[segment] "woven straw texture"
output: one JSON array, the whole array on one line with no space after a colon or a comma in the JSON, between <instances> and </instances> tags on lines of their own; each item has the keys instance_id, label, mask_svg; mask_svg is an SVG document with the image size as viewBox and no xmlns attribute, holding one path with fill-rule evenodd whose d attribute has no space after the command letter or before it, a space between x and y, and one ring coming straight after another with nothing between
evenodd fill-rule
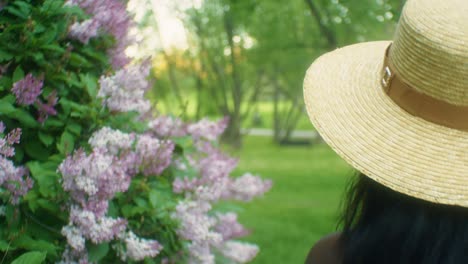
<instances>
[{"instance_id":1,"label":"woven straw texture","mask_svg":"<svg viewBox=\"0 0 468 264\"><path fill-rule=\"evenodd\" d=\"M395 67L401 78L420 92L456 105L468 105L468 0L409 0L406 5L394 38L390 56Z\"/></svg>"},{"instance_id":2,"label":"woven straw texture","mask_svg":"<svg viewBox=\"0 0 468 264\"><path fill-rule=\"evenodd\" d=\"M396 191L418 198L437 203L468 207L468 133L433 123L407 112L398 106L385 92L381 85L384 56L390 41L382 41L357 44L333 51L322 56L313 63L307 72L304 82L304 97L308 114L315 127L329 145L352 166L376 181ZM409 0L406 5L395 36L388 59L395 65L397 76L420 92L440 100L456 105L468 105L468 0Z\"/></svg>"},{"instance_id":3,"label":"woven straw texture","mask_svg":"<svg viewBox=\"0 0 468 264\"><path fill-rule=\"evenodd\" d=\"M308 70L304 84L304 94L307 111L312 122L327 143L343 158L351 165L371 178L394 190L415 197L438 203L457 205L468 207L468 133L440 126L408 114L392 101L383 90L380 83L384 54L390 42L371 42L346 47L320 57Z\"/></svg>"}]
</instances>

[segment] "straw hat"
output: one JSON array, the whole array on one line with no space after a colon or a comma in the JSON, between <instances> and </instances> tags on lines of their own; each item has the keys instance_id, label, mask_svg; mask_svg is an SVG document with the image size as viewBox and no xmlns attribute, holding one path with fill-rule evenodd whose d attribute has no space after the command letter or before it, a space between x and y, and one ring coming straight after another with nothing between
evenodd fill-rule
<instances>
[{"instance_id":1,"label":"straw hat","mask_svg":"<svg viewBox=\"0 0 468 264\"><path fill-rule=\"evenodd\" d=\"M304 83L304 98L310 119L325 141L343 158L354 167L376 181L396 191L431 202L468 207L468 0L409 0L406 4L393 41L368 42L348 46L323 55L312 64L307 72Z\"/></svg>"}]
</instances>

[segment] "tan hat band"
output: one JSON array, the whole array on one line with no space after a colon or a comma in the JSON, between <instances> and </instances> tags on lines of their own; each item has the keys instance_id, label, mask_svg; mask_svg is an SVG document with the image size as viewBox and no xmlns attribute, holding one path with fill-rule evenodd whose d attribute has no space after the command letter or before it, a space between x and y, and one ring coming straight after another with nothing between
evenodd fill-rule
<instances>
[{"instance_id":1,"label":"tan hat band","mask_svg":"<svg viewBox=\"0 0 468 264\"><path fill-rule=\"evenodd\" d=\"M385 91L392 100L399 106L410 114L421 118L433 123L459 130L468 132L468 106L462 106L454 105L419 92L401 79L396 72L388 57L388 53L389 47L386 54L384 63L383 72L382 85Z\"/></svg>"}]
</instances>

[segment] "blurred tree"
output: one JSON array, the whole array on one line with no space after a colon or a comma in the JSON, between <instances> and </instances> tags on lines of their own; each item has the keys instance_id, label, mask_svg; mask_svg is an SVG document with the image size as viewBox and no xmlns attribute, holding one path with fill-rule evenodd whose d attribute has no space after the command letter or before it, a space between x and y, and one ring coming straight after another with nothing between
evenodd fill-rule
<instances>
[{"instance_id":1,"label":"blurred tree","mask_svg":"<svg viewBox=\"0 0 468 264\"><path fill-rule=\"evenodd\" d=\"M257 4L252 12L252 19L246 30L257 42L253 49L249 50L249 58L259 67L265 70L266 77L269 81L269 88L264 89L270 92L274 107L274 139L278 142L288 141L299 119L304 113L304 108L302 104L302 81L305 71L312 60L321 54L334 48L356 42L378 39L389 39L393 31L396 20L399 16L402 0L296 0L285 3L280 1L256 0Z\"/></svg>"},{"instance_id":2,"label":"blurred tree","mask_svg":"<svg viewBox=\"0 0 468 264\"><path fill-rule=\"evenodd\" d=\"M298 0L282 1L260 0L241 1L233 0L204 0L199 3L180 8L181 2L173 2L174 10L178 10L180 17L184 22L189 40L189 47L186 51L161 50L160 54L166 65L157 74L158 81L155 88L159 98L164 94L172 94L175 99L165 104L185 109L189 102L195 106L195 115L230 116L230 123L223 140L237 146L241 144L240 134L242 121L251 115L251 111L259 99L272 102L274 139L278 142L288 141L300 118L305 114L302 102L302 82L305 71L314 58L334 48L357 42L381 39L390 39L404 0ZM149 14L146 26L154 28L158 32L157 21L152 21ZM154 0L140 0L150 3L149 10L155 11Z\"/></svg>"},{"instance_id":3,"label":"blurred tree","mask_svg":"<svg viewBox=\"0 0 468 264\"><path fill-rule=\"evenodd\" d=\"M246 42L246 28L245 24L253 3L230 0L205 0L200 8L193 8L186 10L184 21L192 39L194 47L191 51L193 58L199 61L200 65L199 73L203 78L197 78L198 105L196 110L201 111L201 105L210 104L214 105L217 113L230 117L229 124L223 139L235 146L241 146L241 123L250 112L263 85L259 85L263 76L263 71L250 62L246 52L249 46Z\"/></svg>"}]
</instances>

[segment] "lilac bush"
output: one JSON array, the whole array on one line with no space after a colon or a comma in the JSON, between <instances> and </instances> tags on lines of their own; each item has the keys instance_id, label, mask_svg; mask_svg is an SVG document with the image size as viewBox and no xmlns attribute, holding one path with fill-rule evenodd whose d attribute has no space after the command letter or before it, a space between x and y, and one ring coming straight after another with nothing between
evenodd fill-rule
<instances>
[{"instance_id":1,"label":"lilac bush","mask_svg":"<svg viewBox=\"0 0 468 264\"><path fill-rule=\"evenodd\" d=\"M249 201L271 189L271 182L249 173L236 177L231 175L239 161L220 150L219 138L226 128L228 119L213 121L205 118L195 123L169 115L160 115L144 95L150 88L151 61L131 62L123 50L134 41L127 32L133 23L123 0L52 0L30 1L11 0L3 3L0 12L0 60L0 225L7 228L0 229L0 249L7 264L19 258L31 263L133 263L143 261L147 263L245 263L251 261L259 251L259 247L238 240L250 233L238 220L236 212L218 209L218 203Z\"/></svg>"}]
</instances>

